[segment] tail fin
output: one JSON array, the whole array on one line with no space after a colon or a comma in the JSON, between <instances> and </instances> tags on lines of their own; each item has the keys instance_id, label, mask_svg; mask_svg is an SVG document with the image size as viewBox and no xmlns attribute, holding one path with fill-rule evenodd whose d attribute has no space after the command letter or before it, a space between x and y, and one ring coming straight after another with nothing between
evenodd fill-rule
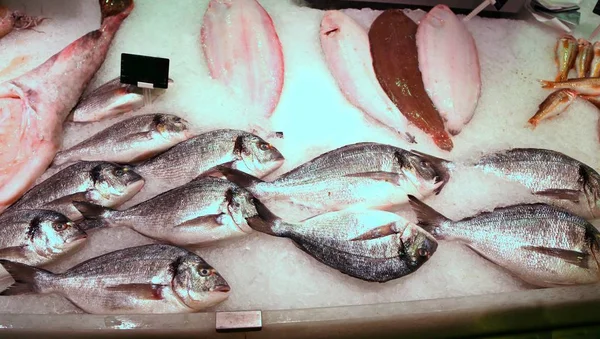
<instances>
[{"instance_id":1,"label":"tail fin","mask_svg":"<svg viewBox=\"0 0 600 339\"><path fill-rule=\"evenodd\" d=\"M555 86L555 82L544 80L540 80L540 82L542 86L542 88L554 88Z\"/></svg>"},{"instance_id":2,"label":"tail fin","mask_svg":"<svg viewBox=\"0 0 600 339\"><path fill-rule=\"evenodd\" d=\"M27 294L44 293L39 283L44 281L43 277L49 278L54 274L48 271L23 264L0 259L0 264L11 276L15 281L15 283L0 293L1 296Z\"/></svg>"},{"instance_id":3,"label":"tail fin","mask_svg":"<svg viewBox=\"0 0 600 339\"><path fill-rule=\"evenodd\" d=\"M100 8L101 9L102 21L109 17L117 15L126 16L133 10L134 6L134 0L99 0Z\"/></svg>"},{"instance_id":4,"label":"tail fin","mask_svg":"<svg viewBox=\"0 0 600 339\"><path fill-rule=\"evenodd\" d=\"M438 239L443 238L438 229L442 223L452 221L441 214L415 197L409 194L409 201L410 205L416 214L418 221L418 225L433 235Z\"/></svg>"},{"instance_id":5,"label":"tail fin","mask_svg":"<svg viewBox=\"0 0 600 339\"><path fill-rule=\"evenodd\" d=\"M434 193L437 194L440 192L450 179L450 171L454 169L455 167L454 163L450 161L440 158L424 153L414 150L409 151L423 158L429 162L437 173L439 177L438 181L443 183L438 187L436 189Z\"/></svg>"},{"instance_id":6,"label":"tail fin","mask_svg":"<svg viewBox=\"0 0 600 339\"><path fill-rule=\"evenodd\" d=\"M262 180L244 172L224 166L216 166L215 171L223 175L230 181L244 188L251 188L258 184L263 182Z\"/></svg>"},{"instance_id":7,"label":"tail fin","mask_svg":"<svg viewBox=\"0 0 600 339\"><path fill-rule=\"evenodd\" d=\"M246 219L250 227L256 231L264 233L275 236L279 236L273 229L282 222L281 218L272 213L263 203L256 198L252 199L257 212L257 215L250 217Z\"/></svg>"},{"instance_id":8,"label":"tail fin","mask_svg":"<svg viewBox=\"0 0 600 339\"><path fill-rule=\"evenodd\" d=\"M85 220L81 221L78 225L80 229L86 231L97 228L108 227L114 226L113 218L115 213L118 211L98 205L86 202L78 201L73 201L72 203L75 208L85 217Z\"/></svg>"}]
</instances>

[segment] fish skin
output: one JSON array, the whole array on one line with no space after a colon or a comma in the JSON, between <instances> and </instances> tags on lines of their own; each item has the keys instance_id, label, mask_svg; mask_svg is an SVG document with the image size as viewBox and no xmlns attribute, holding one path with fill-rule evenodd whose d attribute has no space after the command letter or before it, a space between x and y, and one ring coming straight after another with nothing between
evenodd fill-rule
<instances>
[{"instance_id":1,"label":"fish skin","mask_svg":"<svg viewBox=\"0 0 600 339\"><path fill-rule=\"evenodd\" d=\"M412 196L411 204L417 215L419 225L429 231L438 239L456 240L465 244L474 251L490 261L502 267L529 284L544 287L597 283L600 279L600 270L598 260L600 256L600 234L595 227L582 218L545 204L517 205L499 208L457 221L448 219Z\"/></svg>"},{"instance_id":2,"label":"fish skin","mask_svg":"<svg viewBox=\"0 0 600 339\"><path fill-rule=\"evenodd\" d=\"M168 188L174 188L187 183L207 171L218 165L227 164L233 168L261 177L265 176L277 169L283 164L284 158L276 148L259 137L245 131L228 129L222 129L201 134L178 144L167 151L136 166L135 170L139 173L149 182L153 180L161 180L168 184Z\"/></svg>"},{"instance_id":3,"label":"fish skin","mask_svg":"<svg viewBox=\"0 0 600 339\"><path fill-rule=\"evenodd\" d=\"M349 16L337 10L326 11L321 22L320 31L321 46L329 69L341 91L349 102L363 112L367 117L384 126L390 128L401 135L404 139L408 139L407 133L408 121L388 97L381 87L374 72L372 58L370 52L369 39L365 30Z\"/></svg>"},{"instance_id":4,"label":"fish skin","mask_svg":"<svg viewBox=\"0 0 600 339\"><path fill-rule=\"evenodd\" d=\"M210 76L231 90L237 100L245 102L248 108L248 112L259 122L252 128L262 134L271 132L260 126L268 121L278 104L284 84L284 61L282 47L271 17L256 0L211 0L204 15L200 39L203 52L210 72Z\"/></svg>"},{"instance_id":5,"label":"fish skin","mask_svg":"<svg viewBox=\"0 0 600 339\"><path fill-rule=\"evenodd\" d=\"M121 84L120 77L111 80L85 95L82 98L69 116L67 120L79 123L96 122L105 119L114 117L118 115L139 109L145 105L143 89L133 85L125 84ZM151 94L154 99L163 94L165 90L157 89L153 89ZM173 83L173 79L168 79L169 85Z\"/></svg>"},{"instance_id":6,"label":"fish skin","mask_svg":"<svg viewBox=\"0 0 600 339\"><path fill-rule=\"evenodd\" d=\"M68 167L55 174L32 188L27 192L4 213L17 210L43 208L53 210L63 214L72 220L78 220L83 217L76 208L72 205L72 201L84 201L110 207L116 207L127 201L140 191L145 181L129 165L121 165L105 162L79 162Z\"/></svg>"},{"instance_id":7,"label":"fish skin","mask_svg":"<svg viewBox=\"0 0 600 339\"><path fill-rule=\"evenodd\" d=\"M11 146L0 149L0 212L20 197L48 167L59 148L62 139L63 123L93 76L102 64L113 39L120 25L133 9L133 0L115 0L108 2L100 0L101 10L103 18L101 28L85 35L69 45L36 68L16 78L0 84L0 144ZM68 81L63 81L68 73Z\"/></svg>"},{"instance_id":8,"label":"fish skin","mask_svg":"<svg viewBox=\"0 0 600 339\"><path fill-rule=\"evenodd\" d=\"M552 93L540 104L537 112L527 122L532 125L532 128L534 128L538 125L540 121L559 115L567 109L577 97L577 93L575 91L568 89L562 89L556 91Z\"/></svg>"},{"instance_id":9,"label":"fish skin","mask_svg":"<svg viewBox=\"0 0 600 339\"><path fill-rule=\"evenodd\" d=\"M157 113L132 117L119 122L103 130L74 146L66 150L57 153L53 165L60 165L80 161L106 161L120 163L134 163L152 157L193 136L190 130L190 124L185 120L174 115Z\"/></svg>"},{"instance_id":10,"label":"fish skin","mask_svg":"<svg viewBox=\"0 0 600 339\"><path fill-rule=\"evenodd\" d=\"M79 228L76 224L60 213L48 210L35 210L20 210L0 215L0 259L9 260L33 266L45 265L77 250L84 244L87 238L86 233Z\"/></svg>"},{"instance_id":11,"label":"fish skin","mask_svg":"<svg viewBox=\"0 0 600 339\"><path fill-rule=\"evenodd\" d=\"M422 154L407 151L393 146L374 143L359 143L346 146L327 152L280 176L276 180L269 182L262 181L249 175L227 168L221 167L217 170L228 179L249 190L257 199L271 207L275 204L288 203L298 211L305 209L312 216L326 212L335 211L348 208L386 208L408 202L407 193L423 197L439 192L449 179L447 161Z\"/></svg>"},{"instance_id":12,"label":"fish skin","mask_svg":"<svg viewBox=\"0 0 600 339\"><path fill-rule=\"evenodd\" d=\"M386 10L374 20L369 31L370 48L373 59L373 65L378 81L388 96L411 123L432 137L436 145L443 150L452 151L453 143L446 130L442 119L425 90L419 66L416 42L417 25L400 10Z\"/></svg>"},{"instance_id":13,"label":"fish skin","mask_svg":"<svg viewBox=\"0 0 600 339\"><path fill-rule=\"evenodd\" d=\"M580 95L593 96L600 96L600 78L584 78L580 79L570 79L566 81L560 82L554 82L541 80L542 88L551 89L571 89L575 91Z\"/></svg>"},{"instance_id":14,"label":"fish skin","mask_svg":"<svg viewBox=\"0 0 600 339\"><path fill-rule=\"evenodd\" d=\"M588 76L594 55L593 47L591 43L584 39L579 38L578 41L578 52L575 64L576 71L579 78L584 78Z\"/></svg>"},{"instance_id":15,"label":"fish skin","mask_svg":"<svg viewBox=\"0 0 600 339\"><path fill-rule=\"evenodd\" d=\"M593 54L594 54L590 67L590 77L600 77L600 41L598 41L593 44Z\"/></svg>"},{"instance_id":16,"label":"fish skin","mask_svg":"<svg viewBox=\"0 0 600 339\"><path fill-rule=\"evenodd\" d=\"M56 274L48 271L3 260L0 263L11 275L17 283L3 291L0 295L39 294L56 293L63 296L87 313L100 314L188 313L196 312L224 301L229 296L230 288L226 281L218 272L199 256L182 248L159 244L154 244L128 248L112 252L90 259L71 268L64 273Z\"/></svg>"},{"instance_id":17,"label":"fish skin","mask_svg":"<svg viewBox=\"0 0 600 339\"><path fill-rule=\"evenodd\" d=\"M453 135L459 134L463 127L470 122L475 112L481 92L481 82L479 58L475 41L463 22L452 11L448 6L440 4L431 9L419 23L416 35L416 43L418 50L419 69L422 75L423 83L427 93L443 119L447 130Z\"/></svg>"},{"instance_id":18,"label":"fish skin","mask_svg":"<svg viewBox=\"0 0 600 339\"><path fill-rule=\"evenodd\" d=\"M578 51L578 43L576 39L571 35L563 35L557 42L555 50L555 61L558 66L558 73L555 82L567 81L569 74L570 70L574 67L575 61L577 57Z\"/></svg>"},{"instance_id":19,"label":"fish skin","mask_svg":"<svg viewBox=\"0 0 600 339\"><path fill-rule=\"evenodd\" d=\"M484 172L493 174L514 182L520 183L529 189L534 194L546 196L560 200L568 200L574 202L580 201L587 206L592 216L597 213L600 202L600 175L591 167L562 153L550 150L531 148L515 148L492 153L484 156L475 163L475 167L482 169Z\"/></svg>"},{"instance_id":20,"label":"fish skin","mask_svg":"<svg viewBox=\"0 0 600 339\"><path fill-rule=\"evenodd\" d=\"M226 180L210 177L206 177L189 183L159 195L151 199L124 210L111 210L88 204L73 203L88 220L82 223L82 227L86 230L99 227L110 227L123 226L128 227L145 236L158 240L181 246L190 245L209 244L220 240L243 236L252 232L250 226L246 223L246 219L258 215L254 206L254 197L246 190Z\"/></svg>"}]
</instances>

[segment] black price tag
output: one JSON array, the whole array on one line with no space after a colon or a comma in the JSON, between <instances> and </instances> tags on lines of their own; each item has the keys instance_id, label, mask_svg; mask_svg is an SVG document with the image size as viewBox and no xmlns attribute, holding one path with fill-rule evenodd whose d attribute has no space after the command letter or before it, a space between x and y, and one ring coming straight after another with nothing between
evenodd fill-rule
<instances>
[{"instance_id":1,"label":"black price tag","mask_svg":"<svg viewBox=\"0 0 600 339\"><path fill-rule=\"evenodd\" d=\"M496 0L495 4L494 5L495 8L499 11L500 11L502 7L506 4L508 0Z\"/></svg>"},{"instance_id":2,"label":"black price tag","mask_svg":"<svg viewBox=\"0 0 600 339\"><path fill-rule=\"evenodd\" d=\"M594 13L598 15L600 15L600 1L598 1L595 6L593 10L593 14Z\"/></svg>"},{"instance_id":3,"label":"black price tag","mask_svg":"<svg viewBox=\"0 0 600 339\"><path fill-rule=\"evenodd\" d=\"M169 60L170 59L123 53L121 55L121 69L120 82L124 84L128 84L143 88L159 88L166 89L168 88L169 66Z\"/></svg>"}]
</instances>

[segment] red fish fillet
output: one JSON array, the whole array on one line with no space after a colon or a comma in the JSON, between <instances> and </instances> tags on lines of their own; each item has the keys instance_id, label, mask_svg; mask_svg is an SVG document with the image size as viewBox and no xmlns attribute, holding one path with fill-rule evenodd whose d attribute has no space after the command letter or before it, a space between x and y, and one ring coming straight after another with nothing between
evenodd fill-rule
<instances>
[{"instance_id":1,"label":"red fish fillet","mask_svg":"<svg viewBox=\"0 0 600 339\"><path fill-rule=\"evenodd\" d=\"M369 39L374 69L378 80L385 92L409 121L432 137L437 146L444 150L449 151L453 149L453 143L446 130L442 119L425 90L421 74L419 70L416 40L417 25L400 10L386 10L375 19L369 31Z\"/></svg>"},{"instance_id":2,"label":"red fish fillet","mask_svg":"<svg viewBox=\"0 0 600 339\"><path fill-rule=\"evenodd\" d=\"M284 78L284 64L282 47L271 18L261 5L255 0L211 0L204 16L201 32L201 42L204 54L207 61L211 77L217 80L232 90L237 100L244 102L248 108L248 112L254 116L259 123L264 122L271 116L279 101L283 86Z\"/></svg>"},{"instance_id":3,"label":"red fish fillet","mask_svg":"<svg viewBox=\"0 0 600 339\"><path fill-rule=\"evenodd\" d=\"M48 167L60 146L62 135L62 124L76 103L89 82L103 62L112 40L122 22L129 14L134 7L133 0L100 0L102 16L102 24L100 29L86 34L33 70L12 80L0 83L0 212L21 196Z\"/></svg>"}]
</instances>

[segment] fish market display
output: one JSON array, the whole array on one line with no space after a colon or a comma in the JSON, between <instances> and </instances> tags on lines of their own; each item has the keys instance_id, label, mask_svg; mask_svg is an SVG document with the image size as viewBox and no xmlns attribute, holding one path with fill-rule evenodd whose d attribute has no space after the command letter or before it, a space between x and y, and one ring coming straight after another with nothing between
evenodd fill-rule
<instances>
[{"instance_id":1,"label":"fish market display","mask_svg":"<svg viewBox=\"0 0 600 339\"><path fill-rule=\"evenodd\" d=\"M0 6L0 39L10 33L13 29L17 30L28 29L32 29L41 23L45 18L41 17L29 16L21 12L17 11L12 11L5 7Z\"/></svg>"},{"instance_id":2,"label":"fish market display","mask_svg":"<svg viewBox=\"0 0 600 339\"><path fill-rule=\"evenodd\" d=\"M278 104L283 87L284 79L284 63L282 47L271 17L256 0L211 0L204 16L201 32L201 45L211 76L233 92L237 100L243 100L248 106L248 112L259 121L254 127L257 131L272 134L271 130L266 130L260 125L267 122Z\"/></svg>"},{"instance_id":3,"label":"fish market display","mask_svg":"<svg viewBox=\"0 0 600 339\"><path fill-rule=\"evenodd\" d=\"M453 142L445 129L443 121L424 88L423 79L419 67L416 39L417 25L400 10L386 10L376 18L368 33L374 69L378 80L383 89L398 108L406 117L408 121L431 136L438 147L449 152L453 147Z\"/></svg>"},{"instance_id":4,"label":"fish market display","mask_svg":"<svg viewBox=\"0 0 600 339\"><path fill-rule=\"evenodd\" d=\"M133 0L115 0L113 1L100 1L102 17L102 24L100 29L89 33L77 40L36 68L16 78L0 84L0 144L9 145L0 154L0 212L20 197L46 169L51 162L59 148L62 136L62 124L91 79L103 62L113 38L123 21L134 8Z\"/></svg>"},{"instance_id":5,"label":"fish market display","mask_svg":"<svg viewBox=\"0 0 600 339\"><path fill-rule=\"evenodd\" d=\"M407 120L400 112L381 87L374 73L368 35L362 27L347 15L339 11L327 11L323 17L320 28L320 36L321 46L329 69L347 100L377 122L385 126L390 127L407 139L406 133L408 124Z\"/></svg>"},{"instance_id":6,"label":"fish market display","mask_svg":"<svg viewBox=\"0 0 600 339\"><path fill-rule=\"evenodd\" d=\"M435 238L460 241L485 258L509 271L530 284L545 287L595 283L600 281L600 233L584 219L544 204L518 205L500 208L458 221L450 220L412 196L410 204L415 211L420 225L434 234Z\"/></svg>"},{"instance_id":7,"label":"fish market display","mask_svg":"<svg viewBox=\"0 0 600 339\"><path fill-rule=\"evenodd\" d=\"M74 221L82 218L81 213L72 205L73 201L83 201L109 207L116 207L127 201L140 191L144 184L145 180L128 165L121 165L105 162L79 162L64 169L35 186L25 194L4 213L15 210L43 208L53 210L61 213Z\"/></svg>"},{"instance_id":8,"label":"fish market display","mask_svg":"<svg viewBox=\"0 0 600 339\"><path fill-rule=\"evenodd\" d=\"M138 109L144 106L145 102L143 89L136 86L121 83L119 78L113 79L83 96L68 118L74 122L94 122L109 118L131 111ZM164 90L158 89L153 89L150 95L155 98L164 93ZM173 83L173 79L168 79L169 85Z\"/></svg>"},{"instance_id":9,"label":"fish market display","mask_svg":"<svg viewBox=\"0 0 600 339\"><path fill-rule=\"evenodd\" d=\"M280 176L272 182L266 182L239 171L222 167L218 170L232 181L247 189L257 198L268 206L273 203L288 203L300 211L305 210L312 215L349 208L384 208L406 203L408 194L424 197L439 192L449 179L449 174L446 167L446 161L427 155L411 152L392 146L374 143L359 143L346 146L327 152Z\"/></svg>"},{"instance_id":10,"label":"fish market display","mask_svg":"<svg viewBox=\"0 0 600 339\"><path fill-rule=\"evenodd\" d=\"M565 111L577 97L577 93L575 91L568 89L563 89L555 91L551 94L539 105L539 109L534 116L530 118L528 122L535 128L541 120L548 119L558 115Z\"/></svg>"},{"instance_id":11,"label":"fish market display","mask_svg":"<svg viewBox=\"0 0 600 339\"><path fill-rule=\"evenodd\" d=\"M215 166L225 164L235 169L261 177L273 172L283 164L284 158L278 150L258 136L239 130L224 129L205 133L182 142L165 152L136 166L136 172L140 173L148 182L154 179L164 181L172 188L180 186L187 183Z\"/></svg>"},{"instance_id":12,"label":"fish market display","mask_svg":"<svg viewBox=\"0 0 600 339\"><path fill-rule=\"evenodd\" d=\"M585 204L592 216L597 213L600 196L600 176L594 169L579 161L556 151L531 148L515 148L486 155L477 161L475 166L482 169L486 172L494 174L509 180L518 182L524 185L534 194L576 202L580 201Z\"/></svg>"},{"instance_id":13,"label":"fish market display","mask_svg":"<svg viewBox=\"0 0 600 339\"><path fill-rule=\"evenodd\" d=\"M600 41L598 41L593 44L593 58L590 67L590 77L600 77Z\"/></svg>"},{"instance_id":14,"label":"fish market display","mask_svg":"<svg viewBox=\"0 0 600 339\"><path fill-rule=\"evenodd\" d=\"M341 211L322 214L297 224L290 224L272 214L262 204L257 204L259 216L248 218L249 225L259 231L276 236L289 238L294 241L299 248L324 264L356 278L368 281L384 282L402 277L416 271L434 254L437 248L437 241L425 231L396 214L390 212L371 210L349 211Z\"/></svg>"},{"instance_id":15,"label":"fish market display","mask_svg":"<svg viewBox=\"0 0 600 339\"><path fill-rule=\"evenodd\" d=\"M583 78L587 76L590 70L591 63L594 56L593 47L591 43L584 39L578 39L578 52L575 64L576 71L579 78Z\"/></svg>"},{"instance_id":16,"label":"fish market display","mask_svg":"<svg viewBox=\"0 0 600 339\"><path fill-rule=\"evenodd\" d=\"M247 191L228 181L216 178L206 177L189 183L185 185L159 195L151 199L125 210L118 211L87 203L74 203L84 216L90 219L81 225L85 230L103 226L123 226L128 227L148 237L178 245L186 245L210 243L218 240L242 236L251 233L252 229L248 226L246 219L257 215L252 195Z\"/></svg>"},{"instance_id":17,"label":"fish market display","mask_svg":"<svg viewBox=\"0 0 600 339\"><path fill-rule=\"evenodd\" d=\"M543 88L554 89L571 89L582 95L593 96L600 96L600 78L584 78L580 79L570 79L565 81L559 82L554 82L542 80L541 82Z\"/></svg>"},{"instance_id":18,"label":"fish market display","mask_svg":"<svg viewBox=\"0 0 600 339\"><path fill-rule=\"evenodd\" d=\"M555 61L558 66L558 73L555 81L559 82L566 81L569 77L569 72L573 67L577 56L578 50L578 42L572 35L566 35L561 37L557 43L555 53Z\"/></svg>"},{"instance_id":19,"label":"fish market display","mask_svg":"<svg viewBox=\"0 0 600 339\"><path fill-rule=\"evenodd\" d=\"M86 234L71 221L63 215L54 211L33 209L0 214L0 259L8 260L35 266L44 265L52 262L67 254L71 253L81 247L87 238Z\"/></svg>"},{"instance_id":20,"label":"fish market display","mask_svg":"<svg viewBox=\"0 0 600 339\"><path fill-rule=\"evenodd\" d=\"M416 35L416 41L418 52L419 69L421 73L425 89L430 98L444 120L447 130L453 135L458 134L471 119L476 109L481 90L481 83L479 59L475 41L463 22L445 5L437 5L420 21Z\"/></svg>"},{"instance_id":21,"label":"fish market display","mask_svg":"<svg viewBox=\"0 0 600 339\"><path fill-rule=\"evenodd\" d=\"M120 163L132 163L147 159L166 150L182 141L186 140L192 136L188 122L174 115L166 114L149 114L130 118L117 123L92 136L88 139L66 150L57 153L53 163L57 165L79 161L108 161Z\"/></svg>"},{"instance_id":22,"label":"fish market display","mask_svg":"<svg viewBox=\"0 0 600 339\"><path fill-rule=\"evenodd\" d=\"M219 303L228 298L230 287L222 276L212 267L197 255L184 249L167 245L146 245L115 251L86 261L60 274L5 260L0 260L0 264L9 272L16 282L13 286L0 293L0 295L39 294L55 293L61 295L86 312L97 314L181 313L195 312Z\"/></svg>"}]
</instances>

